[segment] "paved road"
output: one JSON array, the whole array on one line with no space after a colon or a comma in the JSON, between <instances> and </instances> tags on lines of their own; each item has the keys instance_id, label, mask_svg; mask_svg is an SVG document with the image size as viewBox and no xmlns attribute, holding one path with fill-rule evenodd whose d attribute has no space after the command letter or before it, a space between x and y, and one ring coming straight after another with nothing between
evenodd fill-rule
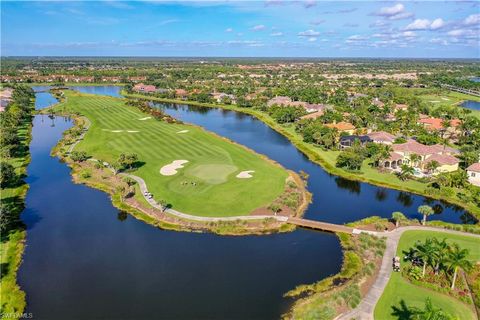
<instances>
[{"instance_id":1,"label":"paved road","mask_svg":"<svg viewBox=\"0 0 480 320\"><path fill-rule=\"evenodd\" d=\"M375 306L382 294L390 278L392 271L392 259L395 257L400 237L406 231L412 230L433 231L438 231L446 233L472 236L480 239L480 235L451 230L419 226L411 226L407 227L401 227L389 232L382 232L376 233L380 236L385 236L387 239L385 252L382 260L382 264L378 275L374 283L367 294L358 306L354 309L347 313L340 315L336 320L349 320L353 319L364 320L373 320Z\"/></svg>"},{"instance_id":2,"label":"paved road","mask_svg":"<svg viewBox=\"0 0 480 320\"><path fill-rule=\"evenodd\" d=\"M84 129L82 133L72 145L68 148L67 153L71 153L78 143L83 140L83 139L91 124L90 120L89 119L85 117L81 117L85 122L85 124Z\"/></svg>"}]
</instances>

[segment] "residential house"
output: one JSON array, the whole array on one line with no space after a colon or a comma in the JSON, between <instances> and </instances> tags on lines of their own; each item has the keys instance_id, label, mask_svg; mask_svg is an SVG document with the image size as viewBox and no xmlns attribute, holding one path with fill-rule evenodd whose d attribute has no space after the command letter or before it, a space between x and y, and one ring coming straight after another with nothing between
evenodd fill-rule
<instances>
[{"instance_id":1,"label":"residential house","mask_svg":"<svg viewBox=\"0 0 480 320\"><path fill-rule=\"evenodd\" d=\"M392 145L396 138L394 135L384 131L380 131L376 132L372 132L366 135L373 141L373 142L381 144Z\"/></svg>"},{"instance_id":2,"label":"residential house","mask_svg":"<svg viewBox=\"0 0 480 320\"><path fill-rule=\"evenodd\" d=\"M133 88L134 91L146 93L153 93L157 91L157 88L153 85L146 85L142 83L138 83L140 84L136 84Z\"/></svg>"},{"instance_id":3,"label":"residential house","mask_svg":"<svg viewBox=\"0 0 480 320\"><path fill-rule=\"evenodd\" d=\"M456 128L460 126L462 121L458 119L454 119L450 120L450 125L448 128L444 128L443 124L444 120L440 118L421 117L418 121L417 123L423 125L427 130L432 131L446 130L450 133L454 133L458 130Z\"/></svg>"},{"instance_id":4,"label":"residential house","mask_svg":"<svg viewBox=\"0 0 480 320\"><path fill-rule=\"evenodd\" d=\"M404 104L395 104L393 107L394 114L395 113L399 111L407 111L408 109L408 105Z\"/></svg>"},{"instance_id":5,"label":"residential house","mask_svg":"<svg viewBox=\"0 0 480 320\"><path fill-rule=\"evenodd\" d=\"M186 90L182 89L175 89L175 95L176 97L184 100L187 99L188 94Z\"/></svg>"},{"instance_id":6,"label":"residential house","mask_svg":"<svg viewBox=\"0 0 480 320\"><path fill-rule=\"evenodd\" d=\"M230 94L223 93L219 93L213 92L215 93L212 93L213 98L219 103L220 103L226 100L230 100L232 104L236 104L236 99L234 95Z\"/></svg>"},{"instance_id":7,"label":"residential house","mask_svg":"<svg viewBox=\"0 0 480 320\"><path fill-rule=\"evenodd\" d=\"M471 165L466 169L468 177L468 181L472 184L480 187L480 163L475 163Z\"/></svg>"},{"instance_id":8,"label":"residential house","mask_svg":"<svg viewBox=\"0 0 480 320\"><path fill-rule=\"evenodd\" d=\"M372 104L380 108L382 108L386 105L380 100L378 99L380 98L375 98L372 100Z\"/></svg>"},{"instance_id":9,"label":"residential house","mask_svg":"<svg viewBox=\"0 0 480 320\"><path fill-rule=\"evenodd\" d=\"M322 110L318 110L320 111L313 112L308 114L301 117L299 118L302 119L315 119L319 117L324 114L324 111Z\"/></svg>"},{"instance_id":10,"label":"residential house","mask_svg":"<svg viewBox=\"0 0 480 320\"><path fill-rule=\"evenodd\" d=\"M393 152L390 153L390 158L385 160L382 165L386 168L396 169L402 164L408 164L420 170L426 171L427 165L429 162L436 161L439 165L434 174L442 172L450 172L458 170L459 159L454 156L460 152L458 150L439 144L428 146L411 139L406 142L401 144L393 144L392 146ZM412 157L413 154L417 155L419 159L412 163Z\"/></svg>"},{"instance_id":11,"label":"residential house","mask_svg":"<svg viewBox=\"0 0 480 320\"><path fill-rule=\"evenodd\" d=\"M331 128L335 128L341 133L343 132L348 134L349 135L353 135L356 129L356 127L352 124L348 122L340 121L342 122L335 123L325 124L325 126Z\"/></svg>"}]
</instances>

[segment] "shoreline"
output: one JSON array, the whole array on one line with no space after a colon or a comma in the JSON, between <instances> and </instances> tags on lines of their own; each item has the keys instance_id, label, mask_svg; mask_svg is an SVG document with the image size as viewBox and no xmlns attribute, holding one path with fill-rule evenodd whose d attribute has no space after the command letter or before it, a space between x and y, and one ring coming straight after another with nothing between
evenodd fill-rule
<instances>
[{"instance_id":1,"label":"shoreline","mask_svg":"<svg viewBox=\"0 0 480 320\"><path fill-rule=\"evenodd\" d=\"M448 203L456 205L462 208L478 220L480 220L480 208L465 203L458 200L436 195L430 195L421 191L399 185L364 177L356 174L350 173L332 166L323 159L321 155L313 149L313 146L303 142L300 138L295 136L276 123L269 116L262 112L251 108L243 108L232 105L228 105L203 103L192 101L152 97L140 94L128 94L121 92L126 97L169 103L221 109L239 112L253 116L267 125L272 129L286 137L295 147L309 158L309 160L321 166L327 173L351 180L368 183L373 185L412 193L432 199L444 201Z\"/></svg>"}]
</instances>

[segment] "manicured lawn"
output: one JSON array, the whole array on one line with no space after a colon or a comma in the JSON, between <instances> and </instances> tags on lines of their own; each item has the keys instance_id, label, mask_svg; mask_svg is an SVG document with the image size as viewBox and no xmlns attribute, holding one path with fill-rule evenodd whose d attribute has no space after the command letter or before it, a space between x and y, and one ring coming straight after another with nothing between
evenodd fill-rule
<instances>
[{"instance_id":1,"label":"manicured lawn","mask_svg":"<svg viewBox=\"0 0 480 320\"><path fill-rule=\"evenodd\" d=\"M475 315L469 306L455 299L443 294L411 284L402 277L400 273L393 272L391 277L383 294L377 304L375 310L375 319L387 320L390 319L409 319L405 316L409 313L402 305L403 302L407 308L415 307L424 308L425 299L429 297L434 305L440 307L447 312L458 317L458 319L475 319ZM406 231L401 238L397 250L397 255L402 257L404 251L411 247L418 240L422 241L426 239L435 237L441 239L446 238L448 242L456 242L463 248L469 249L472 261L480 261L480 239L466 236L449 234L440 232L422 231ZM394 311L393 307L403 310L403 316L391 315Z\"/></svg>"},{"instance_id":2,"label":"manicured lawn","mask_svg":"<svg viewBox=\"0 0 480 320\"><path fill-rule=\"evenodd\" d=\"M184 124L171 124L151 118L134 107L125 106L123 100L104 96L82 94L66 91L67 101L56 108L79 112L89 118L92 124L83 141L76 146L75 150L83 151L94 158L113 163L122 152L135 152L143 165L133 173L145 179L149 189L157 200L164 199L177 210L190 214L206 216L225 216L246 215L256 208L268 205L283 192L288 174L286 170L245 148L195 126ZM177 170L176 175L168 176L160 175L160 169L175 160L188 160L184 167ZM249 179L236 178L237 173L247 170L254 170L253 177ZM189 132L178 133L185 130Z\"/></svg>"}]
</instances>

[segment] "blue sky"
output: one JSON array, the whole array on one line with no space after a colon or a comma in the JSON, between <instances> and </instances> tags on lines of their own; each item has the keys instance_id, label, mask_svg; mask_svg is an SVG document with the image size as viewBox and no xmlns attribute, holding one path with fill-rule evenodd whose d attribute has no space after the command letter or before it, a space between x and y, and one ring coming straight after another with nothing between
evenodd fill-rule
<instances>
[{"instance_id":1,"label":"blue sky","mask_svg":"<svg viewBox=\"0 0 480 320\"><path fill-rule=\"evenodd\" d=\"M266 1L219 2L129 1L87 1L81 2L37 1L1 1L1 55L108 56L187 56L276 57L407 57L480 58L479 40L480 34L480 1L326 1L291 1L270 0Z\"/></svg>"}]
</instances>

